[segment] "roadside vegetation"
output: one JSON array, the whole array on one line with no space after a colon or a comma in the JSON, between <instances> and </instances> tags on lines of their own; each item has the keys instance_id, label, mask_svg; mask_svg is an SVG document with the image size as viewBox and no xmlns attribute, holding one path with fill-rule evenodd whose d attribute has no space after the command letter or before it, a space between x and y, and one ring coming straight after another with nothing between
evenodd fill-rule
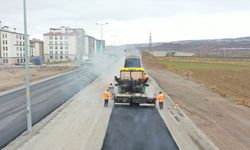
<instances>
[{"instance_id":1,"label":"roadside vegetation","mask_svg":"<svg viewBox=\"0 0 250 150\"><path fill-rule=\"evenodd\" d=\"M201 84L206 86L214 91L227 98L227 99L236 103L250 107L250 59L242 59L236 58L238 59L220 58L209 58L187 57L153 57L147 53L143 53L144 57L148 59L152 59L156 63L163 65L167 69L185 77L186 78L197 81Z\"/></svg>"}]
</instances>

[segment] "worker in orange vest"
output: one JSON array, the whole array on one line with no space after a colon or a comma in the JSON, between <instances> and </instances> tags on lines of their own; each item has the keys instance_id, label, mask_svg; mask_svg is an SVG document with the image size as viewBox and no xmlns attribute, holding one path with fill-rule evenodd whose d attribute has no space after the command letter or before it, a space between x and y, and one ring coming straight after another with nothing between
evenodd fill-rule
<instances>
[{"instance_id":1,"label":"worker in orange vest","mask_svg":"<svg viewBox=\"0 0 250 150\"><path fill-rule=\"evenodd\" d=\"M112 94L113 96L114 86L111 82L109 85L109 91L111 94L111 96Z\"/></svg>"},{"instance_id":2,"label":"worker in orange vest","mask_svg":"<svg viewBox=\"0 0 250 150\"><path fill-rule=\"evenodd\" d=\"M108 89L103 93L104 103L104 107L108 107L109 97L110 99L110 94L108 90Z\"/></svg>"},{"instance_id":3,"label":"worker in orange vest","mask_svg":"<svg viewBox=\"0 0 250 150\"><path fill-rule=\"evenodd\" d=\"M148 77L146 73L144 73L142 78L144 82L147 82L148 81Z\"/></svg>"},{"instance_id":4,"label":"worker in orange vest","mask_svg":"<svg viewBox=\"0 0 250 150\"><path fill-rule=\"evenodd\" d=\"M161 93L163 92L159 92L159 94L156 99L159 101L159 105L160 109L163 109L163 105L164 99L165 98L163 94Z\"/></svg>"}]
</instances>

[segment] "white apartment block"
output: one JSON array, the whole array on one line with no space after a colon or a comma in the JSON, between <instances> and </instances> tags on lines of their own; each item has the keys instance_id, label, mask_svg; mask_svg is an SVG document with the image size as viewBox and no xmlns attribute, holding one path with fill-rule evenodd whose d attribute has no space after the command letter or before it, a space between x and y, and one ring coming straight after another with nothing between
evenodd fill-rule
<instances>
[{"instance_id":1,"label":"white apartment block","mask_svg":"<svg viewBox=\"0 0 250 150\"><path fill-rule=\"evenodd\" d=\"M58 62L73 61L80 60L85 53L85 32L84 30L80 28L76 28L72 29L73 28L66 27L62 26L64 27L56 28L50 28L50 32L44 34L44 61L47 62Z\"/></svg>"},{"instance_id":2,"label":"white apartment block","mask_svg":"<svg viewBox=\"0 0 250 150\"><path fill-rule=\"evenodd\" d=\"M12 31L8 26L2 26L0 21L0 64L7 64L24 63L25 61L25 49L24 34L20 33L17 33L15 27Z\"/></svg>"}]
</instances>

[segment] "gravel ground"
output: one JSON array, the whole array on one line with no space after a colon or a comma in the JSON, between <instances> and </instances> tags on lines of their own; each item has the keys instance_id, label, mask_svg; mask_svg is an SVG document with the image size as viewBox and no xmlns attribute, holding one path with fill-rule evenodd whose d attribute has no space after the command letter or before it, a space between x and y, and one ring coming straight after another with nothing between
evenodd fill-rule
<instances>
[{"instance_id":1,"label":"gravel ground","mask_svg":"<svg viewBox=\"0 0 250 150\"><path fill-rule=\"evenodd\" d=\"M224 98L218 94L211 91L206 87L199 84L193 81L187 79L167 70L161 65L157 65L149 59L144 59L143 62L144 66L153 78L159 83L160 87L166 91L169 95L184 111L192 120L201 131L205 133L212 142L221 149L234 150L248 150L250 146L250 133L249 135L250 127L250 109L244 106L236 105L233 103L229 102Z\"/></svg>"}]
</instances>

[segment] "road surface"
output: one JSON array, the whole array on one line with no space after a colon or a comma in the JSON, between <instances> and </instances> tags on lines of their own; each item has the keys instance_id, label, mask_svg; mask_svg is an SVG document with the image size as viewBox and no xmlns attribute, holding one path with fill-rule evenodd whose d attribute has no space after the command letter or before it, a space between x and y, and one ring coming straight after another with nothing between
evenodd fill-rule
<instances>
[{"instance_id":1,"label":"road surface","mask_svg":"<svg viewBox=\"0 0 250 150\"><path fill-rule=\"evenodd\" d=\"M114 76L119 74L119 69L124 63L124 59L115 64L99 76L95 81L85 88L63 109L43 127L37 131L31 133L32 137L25 142L18 142L18 138L16 143L24 143L20 145L12 143L5 150L10 150L18 148L20 150L45 150L64 149L85 150L116 149L118 145L120 149L125 149L130 150L143 148L144 149L167 149L176 150L178 148L169 131L166 125L159 115L158 110L154 107L147 107L113 106L113 101L111 100L108 108L104 108L103 105L104 101L102 97L103 92L113 80ZM113 147L109 147L112 145L113 139L123 139L113 144ZM131 148L130 145L133 146L137 145L137 147Z\"/></svg>"},{"instance_id":2,"label":"road surface","mask_svg":"<svg viewBox=\"0 0 250 150\"><path fill-rule=\"evenodd\" d=\"M79 93L40 122L36 124L31 133L27 134L23 134L3 149L6 150L13 150L17 149L22 150L40 150L69 149L80 150L89 149L93 150L120 149L126 149L130 150L137 149L191 149L193 150L208 149L218 150L207 138L180 109L175 109L174 105L172 105L171 100L166 94L167 99L164 103L164 110L158 110L158 105L155 107L141 107L117 106L113 107L113 101L110 101L108 109L103 107L104 100L103 99L102 94L107 88L110 82L114 81L114 76L119 74L119 68L124 65L124 58L114 64L108 69L101 74L95 81L90 84ZM152 78L151 83L147 91L152 92L161 90Z\"/></svg>"},{"instance_id":3,"label":"road surface","mask_svg":"<svg viewBox=\"0 0 250 150\"><path fill-rule=\"evenodd\" d=\"M161 117L157 111L156 107L152 106L141 106L139 107L121 106L118 105L113 108L108 127L107 131L103 145L102 150L150 150L177 150L179 149L174 140L172 136Z\"/></svg>"},{"instance_id":4,"label":"road surface","mask_svg":"<svg viewBox=\"0 0 250 150\"><path fill-rule=\"evenodd\" d=\"M94 80L96 79L98 75L107 68L110 64L114 62L115 58L111 56L108 61L101 60L95 64L84 66L78 71L55 78L35 85L31 86L31 93L32 115L32 123L34 124L38 122L43 118L65 102ZM25 94L25 88L17 91L10 93L6 95L0 96L0 147L1 148L7 144L21 133L26 130L26 102L24 92Z\"/></svg>"}]
</instances>

